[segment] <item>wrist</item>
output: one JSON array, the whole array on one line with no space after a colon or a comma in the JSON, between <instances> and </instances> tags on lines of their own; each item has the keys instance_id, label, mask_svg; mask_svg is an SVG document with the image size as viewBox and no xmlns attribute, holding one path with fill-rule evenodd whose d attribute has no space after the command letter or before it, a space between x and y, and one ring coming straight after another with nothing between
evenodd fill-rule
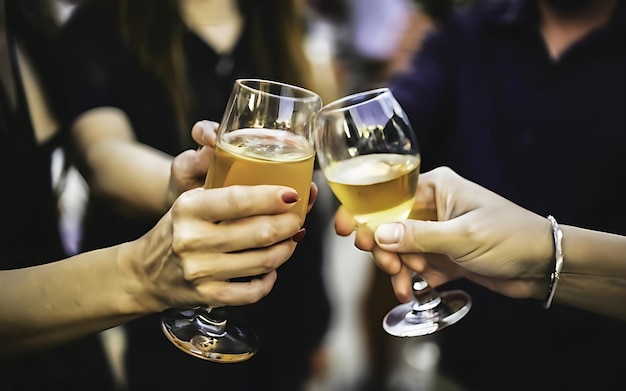
<instances>
[{"instance_id":1,"label":"wrist","mask_svg":"<svg viewBox=\"0 0 626 391\"><path fill-rule=\"evenodd\" d=\"M552 223L546 217L536 216L541 221L536 230L536 238L527 240L531 245L526 244L529 249L528 261L532 263L528 267L526 277L533 281L529 297L538 300L545 301L547 297L547 293L550 288L550 276L554 269L555 264L554 241L554 233Z\"/></svg>"},{"instance_id":2,"label":"wrist","mask_svg":"<svg viewBox=\"0 0 626 391\"><path fill-rule=\"evenodd\" d=\"M145 258L144 254L146 253L145 245L143 237L134 241L124 243L118 246L117 262L121 271L121 278L125 283L124 290L126 294L123 311L128 314L139 315L146 315L166 309L150 294L143 262Z\"/></svg>"}]
</instances>

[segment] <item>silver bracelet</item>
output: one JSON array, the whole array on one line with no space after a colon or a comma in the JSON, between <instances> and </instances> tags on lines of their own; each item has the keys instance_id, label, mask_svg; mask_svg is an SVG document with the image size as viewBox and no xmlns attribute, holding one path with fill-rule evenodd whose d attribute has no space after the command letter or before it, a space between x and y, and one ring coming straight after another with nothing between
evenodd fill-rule
<instances>
[{"instance_id":1,"label":"silver bracelet","mask_svg":"<svg viewBox=\"0 0 626 391\"><path fill-rule=\"evenodd\" d=\"M549 309L552 303L559 280L560 273L563 266L563 253L562 244L563 234L556 220L553 216L550 215L546 218L551 222L552 226L553 235L555 251L555 263L554 270L550 276L550 285L549 285L547 298L543 305L544 309Z\"/></svg>"}]
</instances>

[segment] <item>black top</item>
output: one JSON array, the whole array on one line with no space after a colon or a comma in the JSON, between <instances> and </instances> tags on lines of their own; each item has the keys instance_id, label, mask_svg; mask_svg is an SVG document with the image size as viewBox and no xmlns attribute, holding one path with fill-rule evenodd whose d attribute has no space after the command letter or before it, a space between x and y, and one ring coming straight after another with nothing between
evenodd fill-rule
<instances>
[{"instance_id":1,"label":"black top","mask_svg":"<svg viewBox=\"0 0 626 391\"><path fill-rule=\"evenodd\" d=\"M235 365L212 365L181 352L171 344L161 332L158 316L151 316L128 324L129 340L127 367L130 384L138 389L178 387L182 384L187 388L203 389L208 388L295 390L306 379L311 351L319 344L328 324L329 308L321 274L323 222L321 216L313 212L307 218L307 238L299 244L293 259L279 269L279 278L271 294L259 303L230 309L231 317L241 318L258 332L262 345L259 353L251 361ZM63 118L67 124L86 110L102 106L112 106L122 109L129 118L139 141L172 155L194 145L181 143L169 94L161 82L139 65L136 55L123 44L114 8L96 12L87 7L79 7L64 27L60 42L60 50L69 60L63 79L65 83ZM229 57L221 56L190 30L184 32L184 45L188 87L193 100L185 132L189 134L193 123L203 119L220 121L236 78L261 77L250 45L250 33L247 29ZM114 213L106 202L92 198L89 205L85 238L85 249L114 244L139 237L156 223L156 219L128 219Z\"/></svg>"},{"instance_id":2,"label":"black top","mask_svg":"<svg viewBox=\"0 0 626 391\"><path fill-rule=\"evenodd\" d=\"M593 32L567 50L558 61L551 59L538 29L539 17L536 1L507 1L479 2L479 6L460 11L426 39L410 73L391 84L393 92L410 117L421 143L424 170L443 164L541 215L553 214L560 223L626 234L626 208L620 181L626 174L626 6L621 0L608 26ZM455 282L449 288L460 286L470 291L476 303L467 318L439 335L442 346L442 368L471 389L597 389L626 384L622 374L626 366L623 361L612 359L622 355L626 346L626 325L610 319L557 305L546 311L535 301L507 299L465 282Z\"/></svg>"},{"instance_id":3,"label":"black top","mask_svg":"<svg viewBox=\"0 0 626 391\"><path fill-rule=\"evenodd\" d=\"M0 131L0 168L4 184L0 197L1 203L5 208L2 235L0 235L0 247L3 254L0 267L6 269L36 265L64 258L64 253L57 222L56 198L52 188L51 167L51 155L54 149L60 145L61 134L41 145L37 144L26 101L19 71L16 63L15 40L28 33L28 26L12 1L6 1L7 35L1 38L6 40L9 56L5 56L1 59L10 70L13 81L13 86L6 85L3 81L0 90L0 113L3 119ZM12 30L21 34L12 34ZM13 92L6 91L12 87Z\"/></svg>"},{"instance_id":4,"label":"black top","mask_svg":"<svg viewBox=\"0 0 626 391\"><path fill-rule=\"evenodd\" d=\"M79 7L64 27L60 40L59 49L64 58L71 59L64 64L62 105L61 109L63 121L69 124L82 113L97 107L115 107L121 109L128 116L138 141L174 156L189 148L194 148L190 135L191 126L198 120L205 119L220 121L235 79L256 74L255 63L250 57L247 40L242 40L229 58L221 58L197 36L189 31L184 34L184 46L190 92L194 99L184 131L186 142L182 142L168 90L154 75L141 67L135 55L122 43L114 7L94 11L89 7ZM109 201L92 197L87 216L83 249L92 249L115 244L137 238L149 230L157 220L150 218L139 218L127 219L114 212ZM234 65L229 71L221 74L217 72L218 64L231 60Z\"/></svg>"},{"instance_id":5,"label":"black top","mask_svg":"<svg viewBox=\"0 0 626 391\"><path fill-rule=\"evenodd\" d=\"M28 109L22 80L16 62L15 41L19 39L25 49L33 37L33 32L16 1L0 2L0 6L6 6L6 20L0 20L6 28L6 37L0 30L0 39L7 39L8 56L0 58L11 71L12 83L0 79L0 174L4 184L0 193L0 203L3 207L2 232L0 236L0 269L12 269L43 264L61 259L66 257L58 227L57 198L52 188L51 167L51 153L61 145L65 133L61 131L52 139L38 145ZM0 388L4 390L33 390L54 389L73 390L84 389L110 391L113 387L112 377L98 337L94 335L62 346L6 358L0 360ZM47 66L52 68L53 62L50 54L38 58L48 58ZM44 65L35 58L35 70ZM8 83L13 85L13 94L7 93Z\"/></svg>"}]
</instances>

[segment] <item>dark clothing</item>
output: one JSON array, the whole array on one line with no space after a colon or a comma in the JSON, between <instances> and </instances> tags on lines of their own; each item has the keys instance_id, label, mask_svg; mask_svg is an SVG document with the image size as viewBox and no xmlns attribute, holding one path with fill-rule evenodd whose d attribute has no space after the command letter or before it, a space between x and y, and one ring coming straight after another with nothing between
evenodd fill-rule
<instances>
[{"instance_id":1,"label":"dark clothing","mask_svg":"<svg viewBox=\"0 0 626 391\"><path fill-rule=\"evenodd\" d=\"M626 8L621 0L609 25L593 32L571 47L557 60L552 60L538 28L539 12L536 1L498 1L479 3L450 17L439 29L427 38L411 72L392 83L393 92L409 116L421 142L423 169L427 170L439 165L448 165L464 176L541 215L553 214L560 223L617 233L626 234L626 209L619 179L626 177ZM461 280L441 289L461 287L472 293L474 305L468 316L457 325L438 334L442 350L441 369L472 390L505 389L535 390L623 388L626 382L622 375L626 365L620 358L626 348L626 324L600 316L556 304L547 311L534 301L508 299Z\"/></svg>"},{"instance_id":2,"label":"dark clothing","mask_svg":"<svg viewBox=\"0 0 626 391\"><path fill-rule=\"evenodd\" d=\"M191 126L198 120L205 119L220 121L235 78L245 75L255 74L254 61L236 61L231 74L219 75L215 70L219 61L229 61L219 57L198 37L187 30L184 39L189 87L197 98L190 112L187 127L181 130L185 134L180 134L169 91L154 74L142 68L138 61L136 54L127 49L119 32L116 10L107 8L94 10L79 6L72 18L64 26L58 47L64 58L69 58L60 77L64 80L63 103L61 109L63 121L69 124L84 112L100 107L113 107L121 109L127 115L138 141L173 156L189 148L195 148L190 135ZM109 200L91 197L85 222L83 249L88 250L117 244L138 238L155 225L157 219L150 217L125 218L116 213ZM238 60L247 59L250 51L246 45L247 41L236 48L232 56Z\"/></svg>"},{"instance_id":3,"label":"dark clothing","mask_svg":"<svg viewBox=\"0 0 626 391\"><path fill-rule=\"evenodd\" d=\"M26 52L34 34L24 17L22 8L9 0L6 4L6 20L0 20L6 29L6 36L2 36L8 52L2 59L11 76L11 80L0 79L0 109L2 128L0 132L0 155L3 181L6 185L1 193L2 203L5 207L3 230L0 236L2 256L2 270L37 265L63 258L65 254L57 225L58 215L51 174L51 156L53 151L61 145L62 131L42 145L37 145L17 59L16 46L18 41ZM40 245L31 246L35 238Z\"/></svg>"},{"instance_id":4,"label":"dark clothing","mask_svg":"<svg viewBox=\"0 0 626 391\"><path fill-rule=\"evenodd\" d=\"M172 345L161 332L159 314L128 323L128 351L126 359L129 382L132 390L178 388L208 389L297 390L307 377L310 355L320 343L328 324L329 308L321 274L323 217L311 212L307 219L307 237L298 247L293 258L278 270L279 277L270 295L254 305L229 309L230 318L244 322L258 332L261 343L260 352L248 362L232 365L214 364L185 354ZM96 12L87 7L79 7L65 26L60 43L61 50L71 61L63 78L66 82L66 102L63 119L69 123L82 113L96 107L109 106L120 108L128 117L139 141L174 156L191 147L190 129L196 121L204 119L220 121L235 79L246 77L261 77L250 43L250 31L246 30L233 52L227 56L221 56L190 30L185 30L183 37L188 87L192 101L187 125L184 129L186 141L182 144L169 92L153 74L140 66L136 55L123 44L114 9ZM84 249L116 244L140 236L156 223L156 219L129 219L116 214L106 201L91 198L87 216Z\"/></svg>"},{"instance_id":5,"label":"dark clothing","mask_svg":"<svg viewBox=\"0 0 626 391\"><path fill-rule=\"evenodd\" d=\"M14 81L13 94L7 93L8 83L0 83L0 173L3 183L3 189L0 193L0 203L3 207L0 241L0 269L5 270L40 265L67 257L63 247L58 224L57 198L53 189L51 173L52 152L63 144L63 132L39 146L36 141L20 73L16 61L16 40L22 44L22 50L27 47L26 41L32 37L29 25L25 23L21 8L16 6L17 1L10 0L6 2L7 21L0 19L0 23L6 23L9 55L0 60L6 61ZM112 378L103 348L97 334L61 346L13 356L0 359L0 389L4 391L57 389L62 390L79 390L84 389L110 391L114 388Z\"/></svg>"}]
</instances>

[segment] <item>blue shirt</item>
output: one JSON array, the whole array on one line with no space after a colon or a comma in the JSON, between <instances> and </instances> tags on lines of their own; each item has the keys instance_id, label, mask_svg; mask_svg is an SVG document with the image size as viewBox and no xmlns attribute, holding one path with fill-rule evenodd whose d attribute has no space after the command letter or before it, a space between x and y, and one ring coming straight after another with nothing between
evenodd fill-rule
<instances>
[{"instance_id":1,"label":"blue shirt","mask_svg":"<svg viewBox=\"0 0 626 391\"><path fill-rule=\"evenodd\" d=\"M460 10L428 37L414 61L412 70L391 83L392 91L409 116L421 144L423 171L439 165L448 165L463 175L542 215L553 214L561 223L626 234L626 205L620 183L626 176L626 7L620 1L608 25L592 32L565 51L558 60L552 59L539 30L539 14L536 1L482 1L478 6ZM535 301L505 298L462 280L442 289L460 286L474 297L474 306L465 320L438 335L442 352L441 369L471 389L597 389L626 383L620 375L626 366L619 360L613 361L608 357L621 356L626 348L625 324L610 319L557 305L546 311Z\"/></svg>"},{"instance_id":2,"label":"blue shirt","mask_svg":"<svg viewBox=\"0 0 626 391\"><path fill-rule=\"evenodd\" d=\"M449 165L462 174L542 215L553 214L562 222L626 234L626 204L620 191L620 179L626 176L626 8L621 1L610 25L594 32L567 50L558 61L552 60L538 29L538 12L534 1L498 1L460 13L426 40L415 62L412 72L394 81L391 86L394 94L407 112L421 141L424 170L443 164ZM611 205L609 214L602 205Z\"/></svg>"}]
</instances>

